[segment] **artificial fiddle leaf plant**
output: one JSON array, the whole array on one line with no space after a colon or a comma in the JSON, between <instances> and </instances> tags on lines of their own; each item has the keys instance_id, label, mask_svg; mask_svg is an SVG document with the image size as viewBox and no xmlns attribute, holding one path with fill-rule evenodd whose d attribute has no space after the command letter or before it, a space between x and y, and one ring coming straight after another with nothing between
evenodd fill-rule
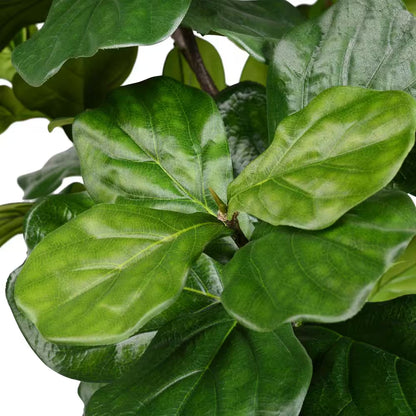
<instances>
[{"instance_id":1,"label":"artificial fiddle leaf plant","mask_svg":"<svg viewBox=\"0 0 416 416\"><path fill-rule=\"evenodd\" d=\"M55 0L51 2L9 1L4 8L9 26L0 31L0 40L6 48L23 26L46 20L42 28L13 51L13 69L9 53L1 55L0 76L11 82L0 95L0 127L4 130L13 122L36 116L51 119L51 128L63 126L74 146L49 160L43 168L18 178L26 201L0 207L0 244L22 232L28 247L28 259L9 276L6 296L22 333L40 359L58 373L81 381L79 394L85 405L85 416L156 415L259 416L412 415L416 413L416 360L414 352L416 333L416 208L407 192L416 190L415 132L416 128L416 20L400 0L319 0L314 6L297 8L283 0L83 1ZM136 45L154 44L171 35L175 46L166 59L162 76L120 87L136 61ZM193 32L226 36L250 54L238 84L227 86L220 54L205 40ZM84 179L57 193L63 178L80 175Z\"/></svg>"}]
</instances>

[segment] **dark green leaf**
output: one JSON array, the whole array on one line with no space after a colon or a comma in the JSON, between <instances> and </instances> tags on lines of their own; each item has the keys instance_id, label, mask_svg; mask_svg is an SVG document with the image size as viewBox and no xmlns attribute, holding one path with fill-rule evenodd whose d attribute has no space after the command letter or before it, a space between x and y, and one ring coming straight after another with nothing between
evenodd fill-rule
<instances>
[{"instance_id":1,"label":"dark green leaf","mask_svg":"<svg viewBox=\"0 0 416 416\"><path fill-rule=\"evenodd\" d=\"M271 330L283 323L306 319L318 322L334 322L347 319L357 313L364 304L377 281L382 275L400 256L416 233L416 207L406 194L395 191L383 191L364 202L346 214L333 226L325 230L312 232L286 227L274 227L264 224L257 233L256 239L240 249L224 269L224 289L222 300L227 310L244 324L258 330Z\"/></svg>"},{"instance_id":2,"label":"dark green leaf","mask_svg":"<svg viewBox=\"0 0 416 416\"><path fill-rule=\"evenodd\" d=\"M15 96L11 88L4 86L0 86L0 134L4 132L9 126L15 122L22 121L32 118L39 117L45 117L42 113L35 111L28 110Z\"/></svg>"},{"instance_id":3,"label":"dark green leaf","mask_svg":"<svg viewBox=\"0 0 416 416\"><path fill-rule=\"evenodd\" d=\"M190 8L185 18L184 23L203 34L211 32L219 33L228 37L259 60L263 61L269 58L274 43L293 27L303 21L301 13L289 3L283 0L264 0L252 1L230 0L193 0Z\"/></svg>"},{"instance_id":4,"label":"dark green leaf","mask_svg":"<svg viewBox=\"0 0 416 416\"><path fill-rule=\"evenodd\" d=\"M204 214L182 215L174 212L153 210L135 205L108 205L102 204L93 207L47 236L34 249L24 266L17 280L15 290L17 306L37 327L42 336L52 342L83 345L102 345L122 341L135 333L151 319L167 308L177 299L183 288L189 269L211 240L229 234L223 224L211 216Z\"/></svg>"},{"instance_id":5,"label":"dark green leaf","mask_svg":"<svg viewBox=\"0 0 416 416\"><path fill-rule=\"evenodd\" d=\"M405 3L407 8L411 13L415 15L416 13L416 1L414 0L404 0L404 4Z\"/></svg>"},{"instance_id":6,"label":"dark green leaf","mask_svg":"<svg viewBox=\"0 0 416 416\"><path fill-rule=\"evenodd\" d=\"M200 85L193 71L182 54L176 46L174 49L170 51L166 59L163 70L163 75L168 76L182 83L196 88L200 88ZM224 70L221 58L214 46L205 40L200 38L196 38L197 45L202 59L208 72L212 78L216 86L220 91L226 87Z\"/></svg>"},{"instance_id":7,"label":"dark green leaf","mask_svg":"<svg viewBox=\"0 0 416 416\"><path fill-rule=\"evenodd\" d=\"M13 89L16 96L28 109L40 111L52 119L63 117L69 117L77 115L86 109L96 107L102 103L109 91L121 85L130 73L136 60L137 49L133 47L113 50L102 50L92 57L73 59L65 63L57 74L40 87L33 87L28 84L17 74L13 80Z\"/></svg>"},{"instance_id":8,"label":"dark green leaf","mask_svg":"<svg viewBox=\"0 0 416 416\"><path fill-rule=\"evenodd\" d=\"M241 82L246 81L253 81L262 85L266 86L267 82L267 77L268 67L266 64L262 63L251 57L249 57L246 62L242 72L240 80Z\"/></svg>"},{"instance_id":9,"label":"dark green leaf","mask_svg":"<svg viewBox=\"0 0 416 416\"><path fill-rule=\"evenodd\" d=\"M273 142L265 152L248 166L229 186L229 212L246 212L274 225L289 225L306 229L320 229L330 226L347 211L385 186L392 180L414 144L416 123L416 101L408 94L398 91L381 92L355 87L334 87L320 94L303 110L285 119L277 128Z\"/></svg>"},{"instance_id":10,"label":"dark green leaf","mask_svg":"<svg viewBox=\"0 0 416 416\"><path fill-rule=\"evenodd\" d=\"M58 188L61 185L64 178L74 176L78 176L81 174L79 160L75 148L71 148L54 156L39 170L19 177L18 182L19 186L24 190L24 199L34 199L39 197L48 195Z\"/></svg>"},{"instance_id":11,"label":"dark green leaf","mask_svg":"<svg viewBox=\"0 0 416 416\"><path fill-rule=\"evenodd\" d=\"M186 86L169 78L157 77L134 85L121 88L113 92L101 108L81 114L76 120L73 126L74 142L80 156L84 180L89 193L98 202L113 202L119 199L137 200L143 206L189 213L199 211L208 212L216 216L217 206L209 190L211 187L225 202L227 185L232 180L232 170L225 132L220 114L213 100L206 93Z\"/></svg>"},{"instance_id":12,"label":"dark green leaf","mask_svg":"<svg viewBox=\"0 0 416 416\"><path fill-rule=\"evenodd\" d=\"M238 247L234 241L231 237L226 237L224 238L217 239L213 241L206 247L205 252L207 254L221 264L225 264L231 259L238 249Z\"/></svg>"},{"instance_id":13,"label":"dark green leaf","mask_svg":"<svg viewBox=\"0 0 416 416\"><path fill-rule=\"evenodd\" d=\"M85 193L74 193L76 194L58 195L52 195L45 198L35 205L25 217L24 226L24 236L29 252L48 234L61 226L79 214L90 208L93 204L92 199Z\"/></svg>"},{"instance_id":14,"label":"dark green leaf","mask_svg":"<svg viewBox=\"0 0 416 416\"><path fill-rule=\"evenodd\" d=\"M234 175L238 176L245 167L250 162L262 153L268 145L267 119L266 112L266 92L264 86L250 82L243 82L235 85L224 90L217 96L216 101L223 119L228 140L233 165Z\"/></svg>"},{"instance_id":15,"label":"dark green leaf","mask_svg":"<svg viewBox=\"0 0 416 416\"><path fill-rule=\"evenodd\" d=\"M390 186L412 194L416 194L416 146L414 146L406 158L397 174L394 178Z\"/></svg>"},{"instance_id":16,"label":"dark green leaf","mask_svg":"<svg viewBox=\"0 0 416 416\"><path fill-rule=\"evenodd\" d=\"M110 2L104 2L100 0L86 0L74 2L73 0L57 0L53 3L47 19L41 30L28 41L18 47L13 54L13 61L16 68L25 81L34 86L39 86L58 71L65 61L71 58L86 57L92 56L100 49L116 48L131 45L144 45L157 43L170 35L177 28L184 16L190 4L190 0L114 0Z\"/></svg>"},{"instance_id":17,"label":"dark green leaf","mask_svg":"<svg viewBox=\"0 0 416 416\"><path fill-rule=\"evenodd\" d=\"M218 305L193 315L185 316L159 331L135 370L118 381L102 388L92 395L86 408L85 416L118 416L122 414L175 416L184 415L216 415L220 416L239 415L243 416L254 415L278 414L282 416L294 416L299 413L310 379L311 369L309 359L292 332L290 325L283 326L271 334L260 334L235 326L235 322Z\"/></svg>"},{"instance_id":18,"label":"dark green leaf","mask_svg":"<svg viewBox=\"0 0 416 416\"><path fill-rule=\"evenodd\" d=\"M31 203L11 203L13 204L0 205L0 247L10 239L14 236L23 232L23 225L24 219L28 211L31 209L32 205Z\"/></svg>"},{"instance_id":19,"label":"dark green leaf","mask_svg":"<svg viewBox=\"0 0 416 416\"><path fill-rule=\"evenodd\" d=\"M314 376L301 414L305 416L362 415L370 416L414 415L416 411L416 348L416 297L411 296L384 303L367 304L357 316L346 322L324 327L318 326L303 326L297 330L297 334L307 349L314 362Z\"/></svg>"},{"instance_id":20,"label":"dark green leaf","mask_svg":"<svg viewBox=\"0 0 416 416\"><path fill-rule=\"evenodd\" d=\"M268 104L270 133L274 131L278 123L287 116L302 109L315 97L323 91L331 87L344 85L359 86L380 90L403 90L416 97L416 44L413 40L416 36L416 19L406 11L401 0L340 0L317 19L311 20L297 27L283 38L276 48L270 70L268 81Z\"/></svg>"}]
</instances>

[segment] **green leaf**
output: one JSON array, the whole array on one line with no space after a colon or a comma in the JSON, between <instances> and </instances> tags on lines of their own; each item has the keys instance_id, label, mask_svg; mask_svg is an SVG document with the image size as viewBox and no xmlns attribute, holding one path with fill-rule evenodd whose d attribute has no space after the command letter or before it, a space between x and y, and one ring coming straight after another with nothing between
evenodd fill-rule
<instances>
[{"instance_id":1,"label":"green leaf","mask_svg":"<svg viewBox=\"0 0 416 416\"><path fill-rule=\"evenodd\" d=\"M73 147L54 156L39 170L19 177L18 182L19 186L24 190L24 199L33 199L50 194L60 186L64 178L74 176L78 176L81 174L79 160L75 149Z\"/></svg>"},{"instance_id":2,"label":"green leaf","mask_svg":"<svg viewBox=\"0 0 416 416\"><path fill-rule=\"evenodd\" d=\"M32 118L39 117L44 117L44 114L34 111L28 110L16 97L13 92L11 88L2 85L0 88L0 134L4 132L9 126L15 122L22 121Z\"/></svg>"},{"instance_id":3,"label":"green leaf","mask_svg":"<svg viewBox=\"0 0 416 416\"><path fill-rule=\"evenodd\" d=\"M93 204L92 199L85 193L74 193L76 194L58 195L52 195L47 197L36 203L26 216L24 223L24 236L29 252L48 234L61 226L79 214L90 208Z\"/></svg>"},{"instance_id":4,"label":"green leaf","mask_svg":"<svg viewBox=\"0 0 416 416\"><path fill-rule=\"evenodd\" d=\"M208 242L230 233L221 223L211 216L203 214L182 215L174 212L152 210L135 205L108 205L102 204L93 207L47 236L36 246L24 266L16 283L15 296L18 307L37 327L42 336L52 342L83 345L102 345L122 341L135 333L152 318L170 306L181 293L190 267L202 252Z\"/></svg>"},{"instance_id":5,"label":"green leaf","mask_svg":"<svg viewBox=\"0 0 416 416\"><path fill-rule=\"evenodd\" d=\"M373 290L370 299L373 302L378 302L385 301L406 295L416 294L416 239L413 239L401 257L395 263L379 280Z\"/></svg>"},{"instance_id":6,"label":"green leaf","mask_svg":"<svg viewBox=\"0 0 416 416\"><path fill-rule=\"evenodd\" d=\"M12 64L11 60L12 52L10 48L6 47L0 53L0 78L7 80L11 82L14 75L16 71Z\"/></svg>"},{"instance_id":7,"label":"green leaf","mask_svg":"<svg viewBox=\"0 0 416 416\"><path fill-rule=\"evenodd\" d=\"M307 416L360 415L372 416L389 415L414 415L416 411L415 389L416 381L416 333L415 329L416 309L416 298L412 296L385 303L367 304L357 316L346 322L324 327L318 326L304 326L297 329L296 333L306 348L314 363L314 374L310 388L302 410L302 415Z\"/></svg>"},{"instance_id":8,"label":"green leaf","mask_svg":"<svg viewBox=\"0 0 416 416\"><path fill-rule=\"evenodd\" d=\"M18 47L13 54L13 61L16 68L25 81L34 86L39 86L58 71L65 61L71 58L86 57L92 56L100 49L116 48L131 45L145 45L158 43L169 36L177 28L184 16L190 4L190 0L116 0L109 2L103 2L99 0L84 0L78 3L71 0L54 0L46 21L41 30L28 41Z\"/></svg>"},{"instance_id":9,"label":"green leaf","mask_svg":"<svg viewBox=\"0 0 416 416\"><path fill-rule=\"evenodd\" d=\"M271 133L285 117L302 109L315 97L328 88L343 85L359 86L380 90L403 90L416 97L416 44L412 41L416 36L416 19L406 11L401 0L340 0L317 19L311 20L297 27L287 34L277 46L270 67L268 82L268 96L269 128Z\"/></svg>"},{"instance_id":10,"label":"green leaf","mask_svg":"<svg viewBox=\"0 0 416 416\"><path fill-rule=\"evenodd\" d=\"M414 0L404 0L404 2L407 8L411 13L415 15L416 13L416 1Z\"/></svg>"},{"instance_id":11,"label":"green leaf","mask_svg":"<svg viewBox=\"0 0 416 416\"><path fill-rule=\"evenodd\" d=\"M310 380L311 368L309 358L295 337L289 324L272 333L260 334L236 326L234 321L218 305L193 315L184 316L161 330L156 336L134 371L114 383L104 387L91 396L85 411L86 416L118 416L122 414L159 415L169 416L182 415L253 415L278 414L282 416L293 416L299 413Z\"/></svg>"},{"instance_id":12,"label":"green leaf","mask_svg":"<svg viewBox=\"0 0 416 416\"><path fill-rule=\"evenodd\" d=\"M234 240L230 237L226 237L218 239L211 242L206 248L204 252L221 264L226 264L233 256L237 251L238 247Z\"/></svg>"},{"instance_id":13,"label":"green leaf","mask_svg":"<svg viewBox=\"0 0 416 416\"><path fill-rule=\"evenodd\" d=\"M281 0L265 0L251 1L229 0L193 0L184 21L185 24L203 34L214 32L224 35L246 50L254 57L262 62L271 55L271 51L276 41L292 28L303 21L301 13L288 2Z\"/></svg>"},{"instance_id":14,"label":"green leaf","mask_svg":"<svg viewBox=\"0 0 416 416\"><path fill-rule=\"evenodd\" d=\"M142 206L188 213L199 211L208 212L216 216L217 206L209 190L211 187L225 202L227 185L232 180L232 169L225 132L220 113L211 97L201 91L186 86L169 78L158 77L114 91L103 106L96 110L86 112L77 117L73 127L74 142L79 154L85 183L88 191L95 201L112 202L121 199L138 200Z\"/></svg>"},{"instance_id":15,"label":"green leaf","mask_svg":"<svg viewBox=\"0 0 416 416\"><path fill-rule=\"evenodd\" d=\"M31 209L32 205L31 203L11 203L13 204L0 205L0 247L4 244L10 239L14 236L23 232L23 225L24 219L28 211Z\"/></svg>"},{"instance_id":16,"label":"green leaf","mask_svg":"<svg viewBox=\"0 0 416 416\"><path fill-rule=\"evenodd\" d=\"M267 78L268 66L263 63L258 61L250 56L247 60L243 68L242 73L240 78L240 82L247 81L252 81L260 84L266 86L267 82Z\"/></svg>"},{"instance_id":17,"label":"green leaf","mask_svg":"<svg viewBox=\"0 0 416 416\"><path fill-rule=\"evenodd\" d=\"M396 191L383 191L354 208L330 228L320 231L304 231L287 227L260 226L255 239L239 250L225 268L223 279L225 288L221 299L227 311L248 327L258 330L271 330L283 323L301 320L320 322L334 322L347 319L357 313L364 304L377 281L383 274L400 256L416 233L416 209L410 198L404 193Z\"/></svg>"},{"instance_id":18,"label":"green leaf","mask_svg":"<svg viewBox=\"0 0 416 416\"><path fill-rule=\"evenodd\" d=\"M416 194L416 146L414 146L406 158L397 174L390 185L392 187L412 194Z\"/></svg>"},{"instance_id":19,"label":"green leaf","mask_svg":"<svg viewBox=\"0 0 416 416\"><path fill-rule=\"evenodd\" d=\"M226 131L235 176L239 175L245 167L265 150L268 145L267 119L266 116L266 92L263 86L250 82L240 83L228 88L220 93L216 98L217 104L223 119Z\"/></svg>"},{"instance_id":20,"label":"green leaf","mask_svg":"<svg viewBox=\"0 0 416 416\"><path fill-rule=\"evenodd\" d=\"M170 51L166 59L163 70L163 75L168 76L186 85L201 89L198 81L193 71L190 67L183 55L177 47L176 47ZM197 37L196 40L199 51L202 59L208 72L212 78L216 86L220 91L226 87L224 70L221 57L213 45L205 40Z\"/></svg>"},{"instance_id":21,"label":"green leaf","mask_svg":"<svg viewBox=\"0 0 416 416\"><path fill-rule=\"evenodd\" d=\"M52 0L7 0L0 3L0 50L2 50L13 38L19 30L31 24L43 22L47 15Z\"/></svg>"},{"instance_id":22,"label":"green leaf","mask_svg":"<svg viewBox=\"0 0 416 416\"><path fill-rule=\"evenodd\" d=\"M393 178L414 144L416 123L416 101L409 95L399 91L381 92L354 87L334 87L322 93L303 110L285 119L277 128L273 142L265 152L248 166L229 186L229 213L239 211L248 213L274 225L289 225L306 229L321 229L329 226L350 209L387 185Z\"/></svg>"},{"instance_id":23,"label":"green leaf","mask_svg":"<svg viewBox=\"0 0 416 416\"><path fill-rule=\"evenodd\" d=\"M130 73L136 60L137 54L137 48L132 47L114 50L102 50L92 57L73 59L65 63L59 72L38 88L29 85L17 74L13 80L13 89L16 96L28 109L40 111L52 119L63 117L69 117L77 115L86 109L96 107L103 102L108 92L121 85Z\"/></svg>"}]
</instances>

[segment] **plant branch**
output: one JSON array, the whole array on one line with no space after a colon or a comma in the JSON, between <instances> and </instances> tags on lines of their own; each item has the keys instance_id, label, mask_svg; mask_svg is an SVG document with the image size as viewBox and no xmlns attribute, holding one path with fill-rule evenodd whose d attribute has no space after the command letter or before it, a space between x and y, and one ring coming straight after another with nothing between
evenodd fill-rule
<instances>
[{"instance_id":1,"label":"plant branch","mask_svg":"<svg viewBox=\"0 0 416 416\"><path fill-rule=\"evenodd\" d=\"M194 35L191 29L179 27L172 35L175 45L182 53L196 77L202 89L209 94L214 97L218 94L218 90L215 84L205 66L202 58Z\"/></svg>"}]
</instances>

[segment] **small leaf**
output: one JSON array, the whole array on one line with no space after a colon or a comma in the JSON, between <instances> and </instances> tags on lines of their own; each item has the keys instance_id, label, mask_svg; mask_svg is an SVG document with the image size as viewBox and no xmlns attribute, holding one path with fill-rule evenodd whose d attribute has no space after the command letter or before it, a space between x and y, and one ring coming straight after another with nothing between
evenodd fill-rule
<instances>
[{"instance_id":1,"label":"small leaf","mask_svg":"<svg viewBox=\"0 0 416 416\"><path fill-rule=\"evenodd\" d=\"M33 205L30 203L11 203L13 204L0 205L0 247L4 244L10 239L16 235L23 232L23 223L26 215Z\"/></svg>"},{"instance_id":2,"label":"small leaf","mask_svg":"<svg viewBox=\"0 0 416 416\"><path fill-rule=\"evenodd\" d=\"M399 91L381 92L354 87L334 87L322 93L303 110L285 119L277 128L273 142L267 150L247 167L229 186L229 214L238 211L245 212L274 225L289 225L305 229L321 229L331 225L346 212L388 184L393 178L414 144L416 124L416 101L409 95Z\"/></svg>"},{"instance_id":3,"label":"small leaf","mask_svg":"<svg viewBox=\"0 0 416 416\"><path fill-rule=\"evenodd\" d=\"M161 329L134 370L117 381L98 390L90 398L85 411L85 416L116 416L127 414L177 416L212 415L225 416L232 415L253 415L278 414L282 416L293 416L298 414L310 380L311 368L309 359L294 335L290 325L286 325L269 334L261 334L240 328L223 310L219 304L196 314L185 316Z\"/></svg>"},{"instance_id":4,"label":"small leaf","mask_svg":"<svg viewBox=\"0 0 416 416\"><path fill-rule=\"evenodd\" d=\"M203 214L182 215L174 212L152 210L134 205L108 205L102 204L93 207L47 236L34 249L24 266L16 282L15 297L17 306L36 326L43 337L52 342L82 345L102 345L121 341L133 335L151 319L171 305L182 291L189 269L202 252L208 242L230 233L221 223L211 216Z\"/></svg>"},{"instance_id":5,"label":"small leaf","mask_svg":"<svg viewBox=\"0 0 416 416\"><path fill-rule=\"evenodd\" d=\"M78 156L74 147L69 149L54 156L39 170L19 177L18 182L19 186L24 190L24 199L34 199L39 197L48 195L58 188L61 185L64 178L74 176L78 176L81 174Z\"/></svg>"},{"instance_id":6,"label":"small leaf","mask_svg":"<svg viewBox=\"0 0 416 416\"><path fill-rule=\"evenodd\" d=\"M77 117L73 126L74 142L79 154L85 183L88 191L94 200L101 202L114 202L121 199L140 201L142 206L188 213L202 211L216 216L217 206L208 188L213 189L222 200L226 201L226 188L232 177L232 169L224 127L218 110L213 100L206 93L186 86L169 78L158 77L114 91L103 106L98 109L86 112Z\"/></svg>"},{"instance_id":7,"label":"small leaf","mask_svg":"<svg viewBox=\"0 0 416 416\"><path fill-rule=\"evenodd\" d=\"M344 320L356 314L364 304L377 281L383 274L400 256L416 233L416 207L406 194L396 191L383 191L364 202L346 214L330 228L320 231L304 231L287 227L260 226L253 240L237 252L224 269L224 289L222 301L226 309L243 324L257 330L272 330L283 323L304 320L319 322L334 322Z\"/></svg>"},{"instance_id":8,"label":"small leaf","mask_svg":"<svg viewBox=\"0 0 416 416\"><path fill-rule=\"evenodd\" d=\"M260 84L266 86L267 82L267 78L268 66L263 63L258 61L250 56L247 60L243 68L242 73L240 78L240 82L247 81L252 81Z\"/></svg>"},{"instance_id":9,"label":"small leaf","mask_svg":"<svg viewBox=\"0 0 416 416\"><path fill-rule=\"evenodd\" d=\"M145 45L157 43L166 38L177 28L184 16L190 4L190 0L116 0L109 2L103 2L99 0L84 0L78 3L71 0L58 0L53 2L46 21L41 30L28 41L18 47L13 54L13 62L18 72L26 82L33 86L38 86L59 71L64 62L72 58L93 56L100 49L118 48L128 45Z\"/></svg>"},{"instance_id":10,"label":"small leaf","mask_svg":"<svg viewBox=\"0 0 416 416\"><path fill-rule=\"evenodd\" d=\"M217 104L224 122L233 165L234 175L238 176L245 167L265 150L268 145L267 118L266 117L266 92L263 86L250 82L247 82L234 85L221 92L216 98Z\"/></svg>"},{"instance_id":11,"label":"small leaf","mask_svg":"<svg viewBox=\"0 0 416 416\"><path fill-rule=\"evenodd\" d=\"M163 75L170 77L186 85L201 89L198 81L193 71L190 67L183 55L177 47L176 47L170 51L166 59L163 70ZM208 72L212 78L214 83L220 91L226 87L224 70L221 57L213 45L205 40L197 37L196 40L201 57Z\"/></svg>"},{"instance_id":12,"label":"small leaf","mask_svg":"<svg viewBox=\"0 0 416 416\"><path fill-rule=\"evenodd\" d=\"M416 357L415 352L416 336L415 325L416 297L408 296L394 301L374 304L367 304L359 314L345 323L323 326L303 326L297 329L296 333L306 348L314 363L314 375L301 414L307 416L360 415L372 416L387 415L413 415L416 411L415 391L416 379Z\"/></svg>"}]
</instances>

